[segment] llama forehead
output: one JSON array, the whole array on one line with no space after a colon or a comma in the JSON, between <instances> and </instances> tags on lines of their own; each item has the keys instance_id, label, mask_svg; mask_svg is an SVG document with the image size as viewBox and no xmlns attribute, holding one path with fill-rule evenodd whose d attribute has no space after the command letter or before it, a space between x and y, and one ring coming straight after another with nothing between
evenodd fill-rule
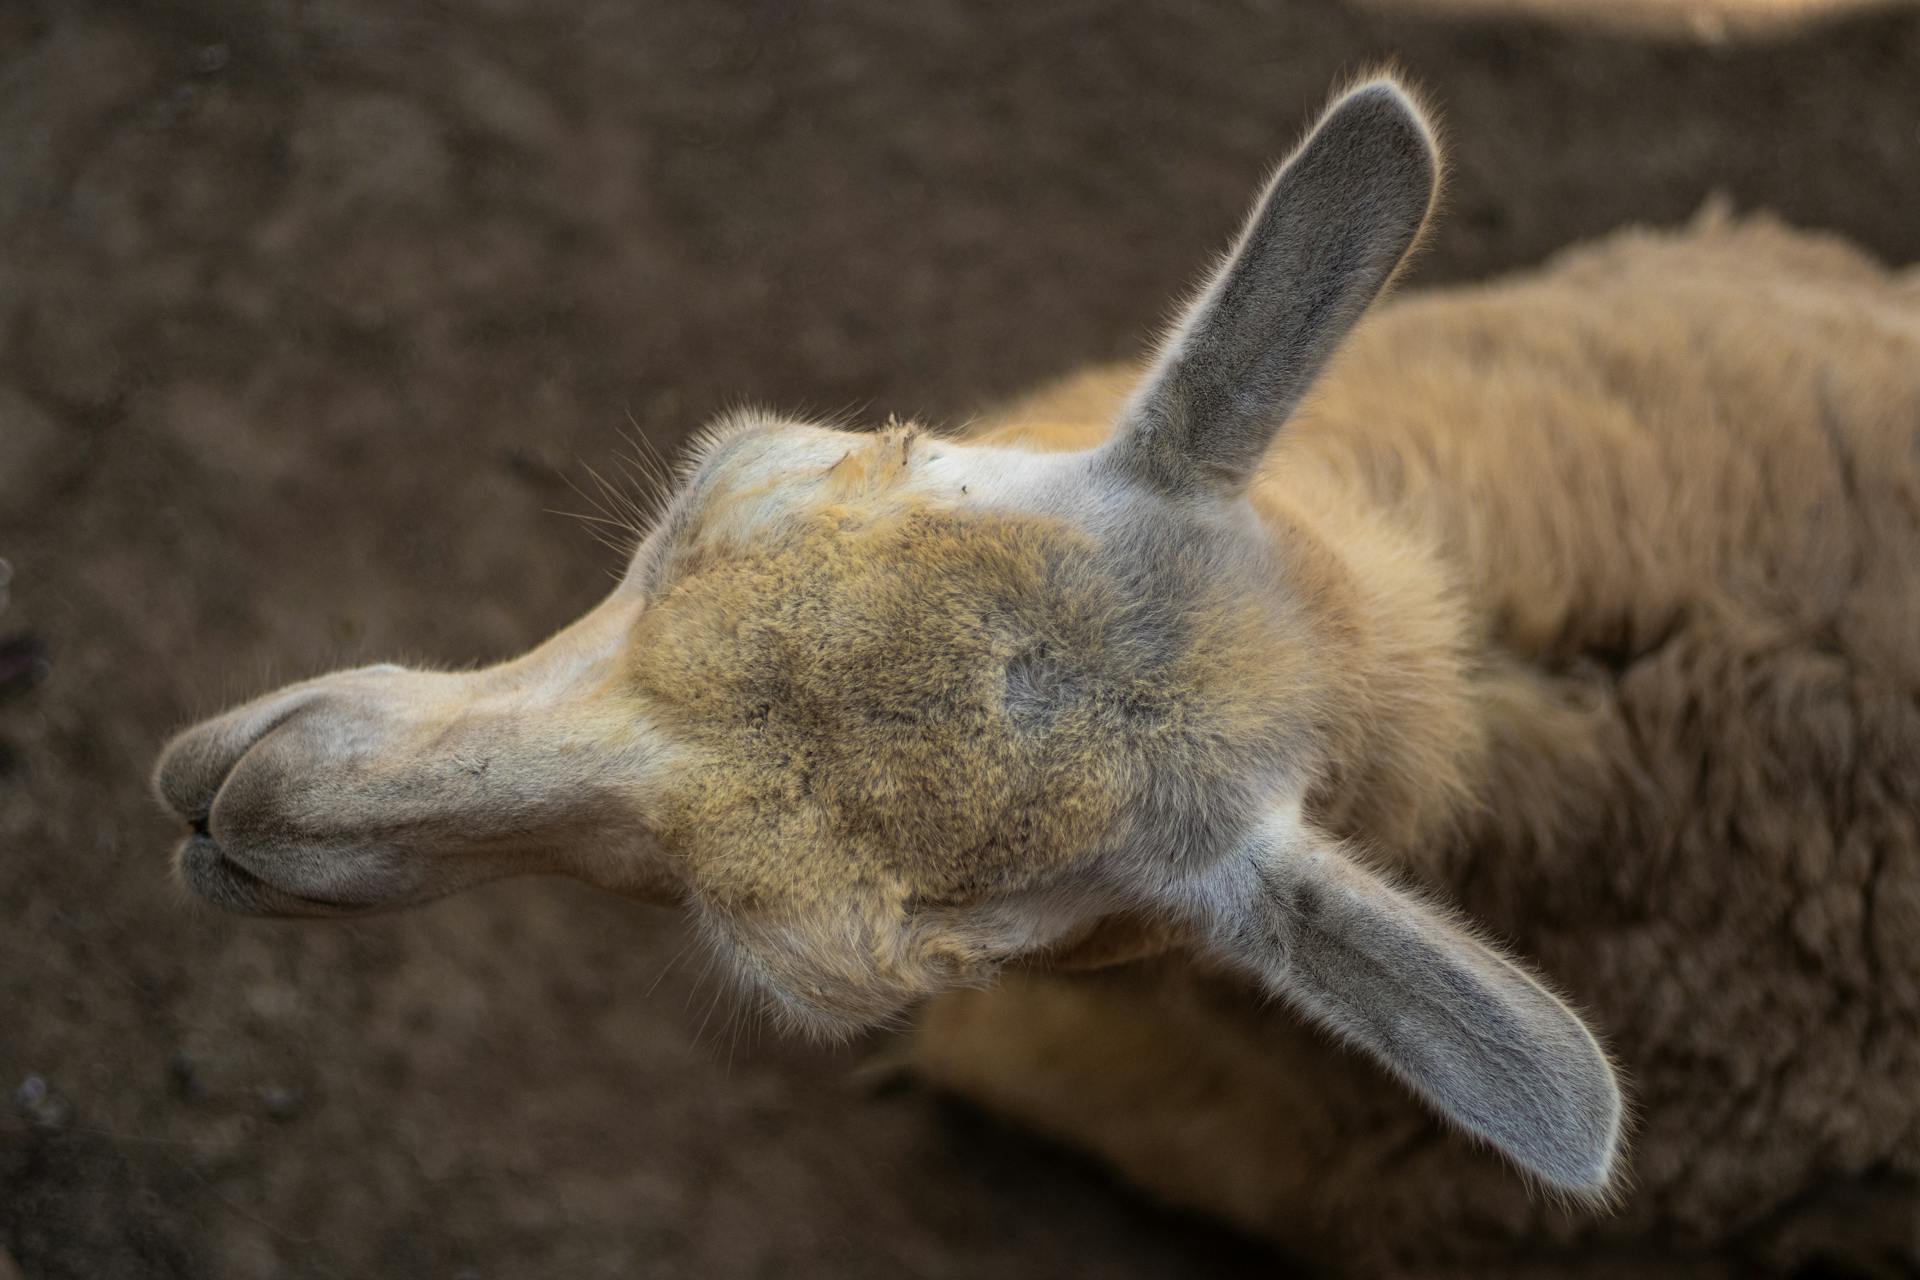
<instances>
[{"instance_id":1,"label":"llama forehead","mask_svg":"<svg viewBox=\"0 0 1920 1280\"><path fill-rule=\"evenodd\" d=\"M662 827L708 895L771 908L860 890L914 900L968 900L1026 888L1125 839L1143 794L1191 799L1206 813L1226 812L1209 795L1274 756L1275 727L1299 689L1298 663L1271 651L1275 633L1247 579L1234 533L1129 510L1131 496L1105 482L1096 456L959 445L907 426L867 435L772 423L746 426L715 444L694 474L626 651L634 686L693 760L663 799Z\"/></svg>"},{"instance_id":2,"label":"llama forehead","mask_svg":"<svg viewBox=\"0 0 1920 1280\"><path fill-rule=\"evenodd\" d=\"M956 511L923 501L905 502L876 519L829 507L788 523L781 535L691 566L640 618L630 648L633 679L641 694L705 763L679 780L669 824L715 888L785 899L802 890L802 879L902 885L917 893L955 896L1078 854L1112 824L1122 791L1116 762L1091 751L1093 706L1070 689L1040 713L1008 697L1010 677L1032 687L1037 654L1071 654L1084 668L1103 663L1117 597L1091 558L1096 552L1068 528L1034 518Z\"/></svg>"}]
</instances>

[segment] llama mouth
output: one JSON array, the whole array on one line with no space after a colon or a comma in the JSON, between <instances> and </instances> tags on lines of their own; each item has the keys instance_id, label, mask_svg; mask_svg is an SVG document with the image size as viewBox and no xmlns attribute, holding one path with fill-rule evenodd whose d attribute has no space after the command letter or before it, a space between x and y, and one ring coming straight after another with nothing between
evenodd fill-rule
<instances>
[{"instance_id":1,"label":"llama mouth","mask_svg":"<svg viewBox=\"0 0 1920 1280\"><path fill-rule=\"evenodd\" d=\"M175 851L174 868L181 883L197 897L215 907L240 915L288 918L334 917L363 913L370 909L365 905L310 896L280 888L227 855L207 831L204 819L193 822L193 832L180 842Z\"/></svg>"},{"instance_id":2,"label":"llama mouth","mask_svg":"<svg viewBox=\"0 0 1920 1280\"><path fill-rule=\"evenodd\" d=\"M168 744L156 766L152 783L154 794L168 810L185 822L195 836L210 837L209 822L220 794L249 753L307 709L314 697L306 690L296 696L271 699L260 715L248 715L244 712L185 731Z\"/></svg>"},{"instance_id":3,"label":"llama mouth","mask_svg":"<svg viewBox=\"0 0 1920 1280\"><path fill-rule=\"evenodd\" d=\"M312 698L304 696L273 708L273 713L245 727L240 734L194 731L177 738L164 753L155 773L154 789L159 798L187 827L187 834L178 842L173 855L173 871L184 887L206 903L237 914L276 917L337 916L366 910L359 904L337 901L283 889L227 852L212 832L212 815L228 783L258 746L307 708Z\"/></svg>"}]
</instances>

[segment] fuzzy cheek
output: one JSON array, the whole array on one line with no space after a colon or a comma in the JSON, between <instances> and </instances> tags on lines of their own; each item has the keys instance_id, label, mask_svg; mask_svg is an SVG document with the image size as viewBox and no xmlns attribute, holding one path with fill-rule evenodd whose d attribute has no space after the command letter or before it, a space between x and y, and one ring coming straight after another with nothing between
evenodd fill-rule
<instances>
[{"instance_id":1,"label":"fuzzy cheek","mask_svg":"<svg viewBox=\"0 0 1920 1280\"><path fill-rule=\"evenodd\" d=\"M935 994L984 980L995 967L988 957L943 934L917 930L896 912L871 913L854 908L777 921L724 915L710 909L703 913L706 930L718 953L775 1020L789 1029L823 1039L841 1039L892 1021L916 1003Z\"/></svg>"},{"instance_id":2,"label":"fuzzy cheek","mask_svg":"<svg viewBox=\"0 0 1920 1280\"><path fill-rule=\"evenodd\" d=\"M735 948L731 954L737 975L750 992L761 999L765 1009L783 1028L823 1040L840 1040L895 1020L917 1001L954 984L900 982L900 976L820 957L771 955Z\"/></svg>"}]
</instances>

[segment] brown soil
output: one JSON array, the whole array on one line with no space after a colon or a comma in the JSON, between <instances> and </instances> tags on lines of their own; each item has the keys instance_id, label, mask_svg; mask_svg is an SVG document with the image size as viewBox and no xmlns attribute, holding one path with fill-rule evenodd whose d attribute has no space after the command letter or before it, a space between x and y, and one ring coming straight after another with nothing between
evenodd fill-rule
<instances>
[{"instance_id":1,"label":"brown soil","mask_svg":"<svg viewBox=\"0 0 1920 1280\"><path fill-rule=\"evenodd\" d=\"M19 0L0 7L0 552L14 569L0 652L0 1079L0 1239L25 1276L873 1276L1273 1274L1273 1254L1140 1202L1079 1161L916 1089L872 1090L857 1073L877 1045L833 1052L739 1036L675 919L565 883L508 883L410 915L341 927L231 921L189 906L164 876L170 827L144 795L144 773L168 728L273 681L374 657L468 664L513 653L591 603L614 564L582 528L553 514L634 425L665 447L731 400L944 419L1081 361L1135 351L1334 79L1390 54L1432 89L1456 147L1447 219L1419 269L1426 282L1489 275L1628 220L1678 220L1715 192L1844 233L1888 259L1920 258L1920 13L1869 14L1765 44L1657 42L1503 21L1419 21L1324 3L1155 6L1088 1L1012 6L990 23L961 3L588 4L585 0L156 0L143 6Z\"/></svg>"}]
</instances>

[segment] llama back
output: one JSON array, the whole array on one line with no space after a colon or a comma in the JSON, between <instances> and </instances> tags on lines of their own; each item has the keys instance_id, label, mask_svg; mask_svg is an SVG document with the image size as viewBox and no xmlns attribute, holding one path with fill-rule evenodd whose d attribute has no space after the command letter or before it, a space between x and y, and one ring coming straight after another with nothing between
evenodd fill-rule
<instances>
[{"instance_id":1,"label":"llama back","mask_svg":"<svg viewBox=\"0 0 1920 1280\"><path fill-rule=\"evenodd\" d=\"M1564 255L1535 277L1409 298L1382 309L1335 363L1315 412L1284 438L1270 465L1283 470L1327 469L1329 494L1359 493L1431 531L1460 572L1494 644L1549 668L1640 649L1664 636L1682 616L1710 611L1760 627L1836 628L1840 647L1892 680L1920 681L1920 651L1906 640L1920 632L1920 434L1920 291L1836 240L1709 211L1684 233L1628 232Z\"/></svg>"},{"instance_id":2,"label":"llama back","mask_svg":"<svg viewBox=\"0 0 1920 1280\"><path fill-rule=\"evenodd\" d=\"M1529 1195L1496 1161L1440 1129L1369 1066L1176 957L1082 978L1035 974L936 1003L917 1042L928 1075L1102 1155L1155 1191L1300 1246L1379 1266L1530 1250L1543 1266L1605 1265L1651 1240L1706 1267L1920 1254L1920 739L1920 276L1892 274L1833 240L1711 211L1681 233L1628 232L1567 254L1529 278L1400 299L1364 323L1266 466L1334 520L1347 508L1389 513L1453 580L1478 628L1478 690L1489 726L1474 804L1408 839L1394 821L1352 814L1351 831L1451 898L1544 968L1607 1033L1637 1095L1637 1139L1622 1211L1596 1220ZM1106 369L1073 377L1009 411L1003 433L1036 447L1079 447L1100 436L1132 373Z\"/></svg>"}]
</instances>

